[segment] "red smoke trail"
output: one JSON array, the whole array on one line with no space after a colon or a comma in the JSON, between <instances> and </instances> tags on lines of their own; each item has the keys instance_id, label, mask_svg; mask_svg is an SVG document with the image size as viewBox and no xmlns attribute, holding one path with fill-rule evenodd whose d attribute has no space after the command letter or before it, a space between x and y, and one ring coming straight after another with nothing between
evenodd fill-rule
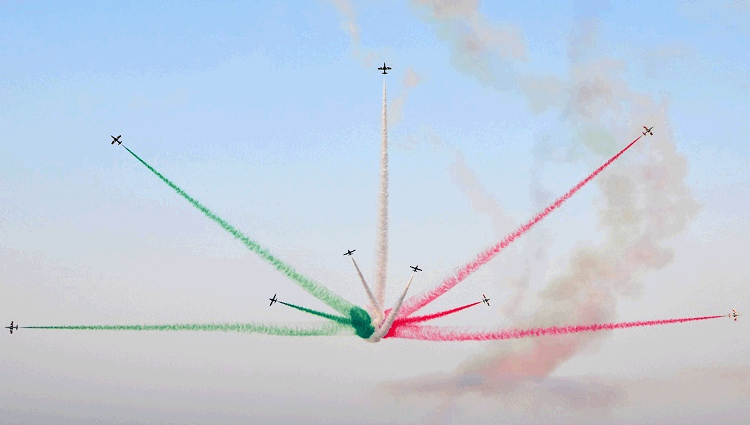
<instances>
[{"instance_id":1,"label":"red smoke trail","mask_svg":"<svg viewBox=\"0 0 750 425\"><path fill-rule=\"evenodd\" d=\"M447 279L439 286L429 291L416 295L405 302L402 306L398 317L403 318L412 314L448 291L466 278L472 273L495 257L499 252L529 230L536 224L560 206L601 172L616 160L642 137L641 135L562 196L552 203L526 223L508 235L499 243L491 247L477 256L477 258L457 271L455 275Z\"/></svg>"},{"instance_id":2,"label":"red smoke trail","mask_svg":"<svg viewBox=\"0 0 750 425\"><path fill-rule=\"evenodd\" d=\"M423 322L435 319L449 315L474 306L481 303L481 300L473 303L452 309L439 312L427 315L417 316L410 317L396 320L391 329L391 333L395 327L396 328L400 326Z\"/></svg>"},{"instance_id":3,"label":"red smoke trail","mask_svg":"<svg viewBox=\"0 0 750 425\"><path fill-rule=\"evenodd\" d=\"M670 324L713 319L724 317L726 315L660 320L628 322L574 326L541 328L501 330L497 331L474 331L464 328L408 325L392 329L388 337L433 341L471 341L516 339L535 336L552 335L561 335L584 332L594 332L598 331Z\"/></svg>"}]
</instances>

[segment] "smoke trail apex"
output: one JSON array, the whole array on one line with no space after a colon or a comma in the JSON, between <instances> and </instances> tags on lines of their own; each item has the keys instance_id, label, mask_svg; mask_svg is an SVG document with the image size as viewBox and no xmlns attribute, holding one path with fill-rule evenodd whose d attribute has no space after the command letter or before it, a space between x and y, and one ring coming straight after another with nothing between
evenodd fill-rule
<instances>
[{"instance_id":1,"label":"smoke trail apex","mask_svg":"<svg viewBox=\"0 0 750 425\"><path fill-rule=\"evenodd\" d=\"M366 282L365 279L354 258L352 257L352 261L359 277L364 287L366 293L370 302L372 310L375 314L375 322L380 323L384 320L382 307L375 298L369 287Z\"/></svg>"},{"instance_id":2,"label":"smoke trail apex","mask_svg":"<svg viewBox=\"0 0 750 425\"><path fill-rule=\"evenodd\" d=\"M415 273L412 273L410 277L404 290L398 300L396 304L390 312L384 322L380 326L376 332L372 335L372 339L376 341L382 338L387 334L388 334L396 318L413 279Z\"/></svg>"},{"instance_id":3,"label":"smoke trail apex","mask_svg":"<svg viewBox=\"0 0 750 425\"><path fill-rule=\"evenodd\" d=\"M380 188L378 202L378 223L376 249L375 296L380 306L384 305L387 266L388 248L388 167L387 130L387 113L386 90L386 82L384 78L383 85L383 101L382 124L381 158L380 165Z\"/></svg>"}]
</instances>

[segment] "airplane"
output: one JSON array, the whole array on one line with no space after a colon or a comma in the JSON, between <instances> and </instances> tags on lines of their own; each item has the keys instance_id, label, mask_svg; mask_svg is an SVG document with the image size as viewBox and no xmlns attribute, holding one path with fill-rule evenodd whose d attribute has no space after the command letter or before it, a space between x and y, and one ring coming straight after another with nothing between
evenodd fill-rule
<instances>
[{"instance_id":1,"label":"airplane","mask_svg":"<svg viewBox=\"0 0 750 425\"><path fill-rule=\"evenodd\" d=\"M728 317L733 318L734 318L734 321L737 321L737 317L741 315L737 313L735 309L732 309L732 313L729 314Z\"/></svg>"},{"instance_id":2,"label":"airplane","mask_svg":"<svg viewBox=\"0 0 750 425\"><path fill-rule=\"evenodd\" d=\"M351 256L356 250L356 249L354 250L347 250L347 252L343 255L347 256L345 255Z\"/></svg>"},{"instance_id":3,"label":"airplane","mask_svg":"<svg viewBox=\"0 0 750 425\"><path fill-rule=\"evenodd\" d=\"M272 304L278 301L276 297L276 294L274 294L273 298L268 299L272 302L268 305L270 306L274 305Z\"/></svg>"},{"instance_id":4,"label":"airplane","mask_svg":"<svg viewBox=\"0 0 750 425\"><path fill-rule=\"evenodd\" d=\"M490 299L485 296L487 295L483 294L483 298L482 302L488 305L488 306L490 305L489 302Z\"/></svg>"},{"instance_id":5,"label":"airplane","mask_svg":"<svg viewBox=\"0 0 750 425\"><path fill-rule=\"evenodd\" d=\"M391 67L387 67L384 61L383 67L379 67L378 70L382 70L383 71L382 74L387 74L386 70L391 70Z\"/></svg>"},{"instance_id":6,"label":"airplane","mask_svg":"<svg viewBox=\"0 0 750 425\"><path fill-rule=\"evenodd\" d=\"M408 267L412 268L413 272L416 272L421 271L423 270L419 268L418 265L416 266L410 266Z\"/></svg>"},{"instance_id":7,"label":"airplane","mask_svg":"<svg viewBox=\"0 0 750 425\"><path fill-rule=\"evenodd\" d=\"M111 136L113 140L111 144L114 144L116 141L118 144L122 144L123 143L119 140L121 136L121 135L116 136L118 137Z\"/></svg>"},{"instance_id":8,"label":"airplane","mask_svg":"<svg viewBox=\"0 0 750 425\"><path fill-rule=\"evenodd\" d=\"M648 134L652 135L654 134L650 131L653 129L653 125L651 128L648 128L645 126L642 127L646 130L642 133L644 136Z\"/></svg>"},{"instance_id":9,"label":"airplane","mask_svg":"<svg viewBox=\"0 0 750 425\"><path fill-rule=\"evenodd\" d=\"M17 324L14 328L13 323L13 321L11 321L10 326L6 327L5 328L10 330L10 334L12 334L14 329L18 330L18 326Z\"/></svg>"}]
</instances>

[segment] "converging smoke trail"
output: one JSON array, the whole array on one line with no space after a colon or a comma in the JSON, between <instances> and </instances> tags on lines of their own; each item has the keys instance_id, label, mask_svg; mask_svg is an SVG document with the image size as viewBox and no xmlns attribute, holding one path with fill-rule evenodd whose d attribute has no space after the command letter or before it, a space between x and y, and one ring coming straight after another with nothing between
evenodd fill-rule
<instances>
[{"instance_id":1,"label":"converging smoke trail","mask_svg":"<svg viewBox=\"0 0 750 425\"><path fill-rule=\"evenodd\" d=\"M431 314L419 316L413 316L395 320L393 327L397 327L403 325L408 325L416 323L419 323L435 319L449 315L477 305L482 303L481 300L473 303L452 309L439 312Z\"/></svg>"},{"instance_id":2,"label":"converging smoke trail","mask_svg":"<svg viewBox=\"0 0 750 425\"><path fill-rule=\"evenodd\" d=\"M279 303L293 308L298 310L312 314L321 317L331 320L335 322L343 325L347 325L351 326L352 322L350 319L321 312L303 307L288 303L278 300Z\"/></svg>"},{"instance_id":3,"label":"converging smoke trail","mask_svg":"<svg viewBox=\"0 0 750 425\"><path fill-rule=\"evenodd\" d=\"M224 220L194 199L130 150L127 147L123 146L127 151L150 170L164 182L208 217L230 233L247 247L295 282L312 295L342 314L348 316L353 308L358 308L348 301L311 279L300 274L290 266L284 263L269 253L267 249L263 248L256 242L250 239Z\"/></svg>"},{"instance_id":4,"label":"converging smoke trail","mask_svg":"<svg viewBox=\"0 0 750 425\"><path fill-rule=\"evenodd\" d=\"M351 329L336 323L330 323L318 324L302 324L285 326L265 324L245 324L241 323L233 324L182 324L160 325L117 325L63 326L30 326L21 328L28 329L69 330L104 330L127 331L203 331L224 332L257 333L278 336L326 336L351 333Z\"/></svg>"},{"instance_id":5,"label":"converging smoke trail","mask_svg":"<svg viewBox=\"0 0 750 425\"><path fill-rule=\"evenodd\" d=\"M366 293L371 304L373 312L375 313L375 319L376 323L380 323L384 318L382 306L378 303L366 282L364 277L356 262L352 256L352 261L363 285Z\"/></svg>"},{"instance_id":6,"label":"converging smoke trail","mask_svg":"<svg viewBox=\"0 0 750 425\"><path fill-rule=\"evenodd\" d=\"M595 332L599 331L671 324L713 319L725 317L725 315L712 316L646 321L627 322L602 324L540 328L534 328L522 330L476 331L464 328L408 325L393 329L389 337L433 341L473 341L514 339L547 335L561 335L584 332Z\"/></svg>"},{"instance_id":7,"label":"converging smoke trail","mask_svg":"<svg viewBox=\"0 0 750 425\"><path fill-rule=\"evenodd\" d=\"M458 284L479 268L491 260L502 250L544 218L559 207L595 177L610 165L635 144L643 135L637 137L637 138L562 196L552 203L526 223L508 235L499 243L491 247L477 256L474 260L457 271L455 275L448 278L439 286L433 289L414 296L408 300L402 307L399 318L407 317L436 299Z\"/></svg>"},{"instance_id":8,"label":"converging smoke trail","mask_svg":"<svg viewBox=\"0 0 750 425\"><path fill-rule=\"evenodd\" d=\"M395 305L384 321L377 330L373 333L371 340L373 341L377 341L387 335L397 316L406 295L414 277L414 273L412 273L402 293L397 301Z\"/></svg>"},{"instance_id":9,"label":"converging smoke trail","mask_svg":"<svg viewBox=\"0 0 750 425\"><path fill-rule=\"evenodd\" d=\"M384 79L383 84L382 138L381 145L380 176L380 188L378 202L378 223L376 249L375 293L378 305L383 306L385 301L386 278L387 268L388 246L388 159L387 136L387 122L386 83Z\"/></svg>"}]
</instances>

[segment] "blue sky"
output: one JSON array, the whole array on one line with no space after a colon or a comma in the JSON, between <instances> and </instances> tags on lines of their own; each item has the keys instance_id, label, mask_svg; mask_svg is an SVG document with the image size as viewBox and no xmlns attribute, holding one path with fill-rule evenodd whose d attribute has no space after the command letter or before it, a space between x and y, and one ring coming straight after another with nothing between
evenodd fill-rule
<instances>
[{"instance_id":1,"label":"blue sky","mask_svg":"<svg viewBox=\"0 0 750 425\"><path fill-rule=\"evenodd\" d=\"M750 204L750 121L750 5L746 2L527 2L510 5L486 2L336 2L160 2L80 3L17 2L0 5L0 292L0 318L23 325L305 321L298 311L264 305L270 295L313 308L327 308L267 265L168 188L123 149L109 145L111 133L182 188L277 255L358 305L367 302L352 268L340 253L353 248L367 277L373 274L383 76L374 69L386 60L390 155L390 245L387 298L391 304L407 278L407 265L418 263L426 271L414 278L413 293L431 287L563 193L636 136L642 124L655 125L654 132L564 206L476 274L430 306L431 311L466 304L486 292L496 303L489 309L471 309L440 323L494 327L577 324L585 318L576 297L545 305L545 291L565 279L576 281L574 258L590 249L613 273L580 293L607 295L595 310L607 320L642 320L748 311L747 209ZM486 418L522 418L531 413L510 404L559 403L549 418L562 420L572 414L598 424L645 418L633 399L658 406L689 422L718 409L746 418L747 324L714 322L622 331L577 341L578 348L544 375L502 395L460 391L469 369L501 380L477 365L480 358L510 358L534 351L530 342L442 344L389 340L373 345L347 338L293 340L252 335L20 332L0 343L7 367L0 371L0 395L18 404L0 407L0 418L31 423L129 421L148 423L243 423L253 419L277 422L344 422L360 414L350 408L369 393L360 411L365 420L474 421L473 407L501 397ZM619 259L654 231L656 251L672 249L672 258L654 269ZM564 402L581 394L615 394L604 406ZM636 222L626 221L630 198L617 196L616 182L631 186ZM419 392L420 379L444 379L436 392ZM663 398L645 396L649 382L671 388ZM707 400L679 385L717 389ZM291 399L301 407L298 412L280 412ZM728 381L738 389L725 395L718 388ZM679 411L686 402L699 406L694 412ZM385 391L392 381L406 386Z\"/></svg>"}]
</instances>

